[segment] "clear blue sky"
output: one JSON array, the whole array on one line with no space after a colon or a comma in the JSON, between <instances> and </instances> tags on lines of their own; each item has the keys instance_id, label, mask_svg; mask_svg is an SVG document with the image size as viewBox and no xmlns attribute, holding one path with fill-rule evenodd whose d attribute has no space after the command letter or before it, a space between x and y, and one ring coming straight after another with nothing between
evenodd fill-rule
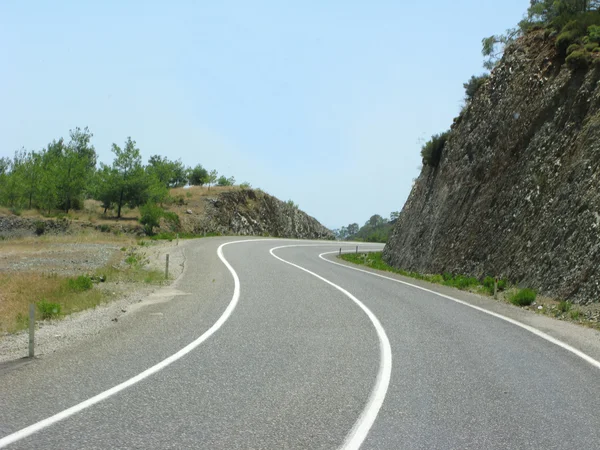
<instances>
[{"instance_id":1,"label":"clear blue sky","mask_svg":"<svg viewBox=\"0 0 600 450\"><path fill-rule=\"evenodd\" d=\"M3 69L0 73L0 156L12 156L18 148L39 149L55 138L68 135L69 128L89 126L94 135L93 142L102 162L112 162L111 142L122 144L128 135L136 140L145 159L155 153L182 160L187 166L198 163L266 191L284 200L291 199L331 229L354 221L362 225L375 212L384 216L403 207L420 164L420 140L447 129L458 112L464 95L462 84L472 75L482 73L481 38L517 25L530 0L401 2L397 1L172 1L106 1L98 2L1 0L0 5L0 53Z\"/></svg>"}]
</instances>

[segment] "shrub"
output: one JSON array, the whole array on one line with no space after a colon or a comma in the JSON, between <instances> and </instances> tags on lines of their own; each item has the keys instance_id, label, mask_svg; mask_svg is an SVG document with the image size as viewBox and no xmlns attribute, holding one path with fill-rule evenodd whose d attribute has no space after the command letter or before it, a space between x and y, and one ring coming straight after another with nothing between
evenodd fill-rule
<instances>
[{"instance_id":1,"label":"shrub","mask_svg":"<svg viewBox=\"0 0 600 450\"><path fill-rule=\"evenodd\" d=\"M46 225L44 221L37 221L34 223L35 229L35 231L36 235L40 236L44 234Z\"/></svg>"},{"instance_id":2,"label":"shrub","mask_svg":"<svg viewBox=\"0 0 600 450\"><path fill-rule=\"evenodd\" d=\"M175 203L180 206L184 206L186 204L184 196L180 194L175 197Z\"/></svg>"},{"instance_id":3,"label":"shrub","mask_svg":"<svg viewBox=\"0 0 600 450\"><path fill-rule=\"evenodd\" d=\"M599 48L600 43L599 45L597 42L593 42L589 43L584 46L585 50L589 52L593 52L595 49Z\"/></svg>"},{"instance_id":4,"label":"shrub","mask_svg":"<svg viewBox=\"0 0 600 450\"><path fill-rule=\"evenodd\" d=\"M593 26L588 27L588 36L590 41L593 42L600 43L600 26L596 25L591 25Z\"/></svg>"},{"instance_id":5,"label":"shrub","mask_svg":"<svg viewBox=\"0 0 600 450\"><path fill-rule=\"evenodd\" d=\"M571 303L567 301L561 301L558 306L558 310L563 313L564 313L568 312L571 308Z\"/></svg>"},{"instance_id":6,"label":"shrub","mask_svg":"<svg viewBox=\"0 0 600 450\"><path fill-rule=\"evenodd\" d=\"M483 86L489 77L488 73L478 76L472 76L469 81L463 84L465 91L467 101L471 101L474 96L479 89Z\"/></svg>"},{"instance_id":7,"label":"shrub","mask_svg":"<svg viewBox=\"0 0 600 450\"><path fill-rule=\"evenodd\" d=\"M555 44L557 48L561 53L565 54L570 45L574 44L578 37L577 33L573 31L563 31L557 36Z\"/></svg>"},{"instance_id":8,"label":"shrub","mask_svg":"<svg viewBox=\"0 0 600 450\"><path fill-rule=\"evenodd\" d=\"M40 314L42 320L50 319L57 316L61 314L61 305L57 303L53 303L42 300L37 303L37 307Z\"/></svg>"},{"instance_id":9,"label":"shrub","mask_svg":"<svg viewBox=\"0 0 600 450\"><path fill-rule=\"evenodd\" d=\"M240 188L243 189L249 189L251 188L251 184L248 182L244 182L240 184Z\"/></svg>"},{"instance_id":10,"label":"shrub","mask_svg":"<svg viewBox=\"0 0 600 450\"><path fill-rule=\"evenodd\" d=\"M93 285L92 281L89 277L81 275L76 278L68 280L68 286L70 290L76 292L80 292L92 289Z\"/></svg>"},{"instance_id":11,"label":"shrub","mask_svg":"<svg viewBox=\"0 0 600 450\"><path fill-rule=\"evenodd\" d=\"M11 213L16 216L21 216L22 212L22 209L18 207L11 207L10 210Z\"/></svg>"},{"instance_id":12,"label":"shrub","mask_svg":"<svg viewBox=\"0 0 600 450\"><path fill-rule=\"evenodd\" d=\"M580 316L580 311L578 310L572 310L570 313L570 315L571 319L575 320L579 320Z\"/></svg>"},{"instance_id":13,"label":"shrub","mask_svg":"<svg viewBox=\"0 0 600 450\"><path fill-rule=\"evenodd\" d=\"M191 198L193 195L190 191L186 191L186 196L187 198Z\"/></svg>"},{"instance_id":14,"label":"shrub","mask_svg":"<svg viewBox=\"0 0 600 450\"><path fill-rule=\"evenodd\" d=\"M574 70L587 67L591 61L591 57L589 53L584 50L573 51L566 59L566 62L569 67Z\"/></svg>"},{"instance_id":15,"label":"shrub","mask_svg":"<svg viewBox=\"0 0 600 450\"><path fill-rule=\"evenodd\" d=\"M507 290L506 289L508 285L508 281L505 279L499 279L498 282L498 290L501 291Z\"/></svg>"},{"instance_id":16,"label":"shrub","mask_svg":"<svg viewBox=\"0 0 600 450\"><path fill-rule=\"evenodd\" d=\"M566 54L569 55L575 51L579 50L581 49L581 45L577 43L569 45L569 46L566 51Z\"/></svg>"},{"instance_id":17,"label":"shrub","mask_svg":"<svg viewBox=\"0 0 600 450\"><path fill-rule=\"evenodd\" d=\"M510 297L510 302L518 306L527 306L532 304L535 300L537 295L535 291L527 288L520 290Z\"/></svg>"},{"instance_id":18,"label":"shrub","mask_svg":"<svg viewBox=\"0 0 600 450\"><path fill-rule=\"evenodd\" d=\"M180 226L180 218L175 212L171 212L164 211L163 216L167 222L168 222L171 229L171 230L176 231Z\"/></svg>"},{"instance_id":19,"label":"shrub","mask_svg":"<svg viewBox=\"0 0 600 450\"><path fill-rule=\"evenodd\" d=\"M450 134L450 131L446 131L446 132L434 135L432 137L421 149L421 155L423 159L423 164L428 165L432 167L437 167L440 161L443 150Z\"/></svg>"},{"instance_id":20,"label":"shrub","mask_svg":"<svg viewBox=\"0 0 600 450\"><path fill-rule=\"evenodd\" d=\"M110 227L106 224L102 224L101 226L100 224L100 231L103 232L108 232L110 231Z\"/></svg>"},{"instance_id":21,"label":"shrub","mask_svg":"<svg viewBox=\"0 0 600 450\"><path fill-rule=\"evenodd\" d=\"M147 235L152 235L155 227L159 227L160 218L164 216L164 211L160 207L153 203L149 202L139 208L141 216L139 220L144 226L144 230Z\"/></svg>"}]
</instances>

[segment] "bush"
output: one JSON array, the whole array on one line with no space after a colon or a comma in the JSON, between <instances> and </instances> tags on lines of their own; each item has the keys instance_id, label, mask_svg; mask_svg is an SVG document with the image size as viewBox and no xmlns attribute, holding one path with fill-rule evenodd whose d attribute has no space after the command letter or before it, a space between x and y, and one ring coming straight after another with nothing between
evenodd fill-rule
<instances>
[{"instance_id":1,"label":"bush","mask_svg":"<svg viewBox=\"0 0 600 450\"><path fill-rule=\"evenodd\" d=\"M599 45L597 42L593 42L586 44L584 47L586 51L591 52L595 51L599 47L600 43Z\"/></svg>"},{"instance_id":2,"label":"bush","mask_svg":"<svg viewBox=\"0 0 600 450\"><path fill-rule=\"evenodd\" d=\"M40 236L44 234L46 225L44 221L37 221L34 223L35 229L35 231L36 235Z\"/></svg>"},{"instance_id":3,"label":"bush","mask_svg":"<svg viewBox=\"0 0 600 450\"><path fill-rule=\"evenodd\" d=\"M186 204L184 196L180 194L175 197L175 203L180 206L184 206Z\"/></svg>"},{"instance_id":4,"label":"bush","mask_svg":"<svg viewBox=\"0 0 600 450\"><path fill-rule=\"evenodd\" d=\"M580 311L578 310L572 310L570 313L570 315L571 319L575 320L579 320L580 316Z\"/></svg>"},{"instance_id":5,"label":"bush","mask_svg":"<svg viewBox=\"0 0 600 450\"><path fill-rule=\"evenodd\" d=\"M450 131L446 131L446 132L434 135L432 137L421 149L421 155L423 159L423 164L428 165L432 167L437 167L440 161L443 150L450 134Z\"/></svg>"},{"instance_id":6,"label":"bush","mask_svg":"<svg viewBox=\"0 0 600 450\"><path fill-rule=\"evenodd\" d=\"M147 235L153 235L154 228L159 226L160 218L163 217L164 213L163 209L153 203L149 202L139 208L141 216L139 220L144 226L144 230Z\"/></svg>"},{"instance_id":7,"label":"bush","mask_svg":"<svg viewBox=\"0 0 600 450\"><path fill-rule=\"evenodd\" d=\"M535 300L537 295L535 291L527 288L518 291L510 297L510 302L518 306L528 306L532 304Z\"/></svg>"},{"instance_id":8,"label":"bush","mask_svg":"<svg viewBox=\"0 0 600 450\"><path fill-rule=\"evenodd\" d=\"M163 212L163 217L164 217L166 221L170 223L172 229L177 229L180 225L180 219L178 215L176 213L172 212L165 212L167 211Z\"/></svg>"},{"instance_id":9,"label":"bush","mask_svg":"<svg viewBox=\"0 0 600 450\"><path fill-rule=\"evenodd\" d=\"M591 25L593 26L588 27L588 36L590 41L593 42L600 43L600 26L596 25Z\"/></svg>"},{"instance_id":10,"label":"bush","mask_svg":"<svg viewBox=\"0 0 600 450\"><path fill-rule=\"evenodd\" d=\"M564 31L558 35L556 39L556 43L555 44L557 48L562 54L566 54L566 52L570 45L574 44L578 37L577 33L573 31Z\"/></svg>"},{"instance_id":11,"label":"bush","mask_svg":"<svg viewBox=\"0 0 600 450\"><path fill-rule=\"evenodd\" d=\"M486 276L483 281L483 285L488 292L493 296L494 290L495 278L490 276ZM508 283L506 279L498 279L497 289L498 291L502 291L506 289Z\"/></svg>"},{"instance_id":12,"label":"bush","mask_svg":"<svg viewBox=\"0 0 600 450\"><path fill-rule=\"evenodd\" d=\"M249 189L251 188L251 184L248 182L244 182L240 184L240 188L243 189Z\"/></svg>"},{"instance_id":13,"label":"bush","mask_svg":"<svg viewBox=\"0 0 600 450\"><path fill-rule=\"evenodd\" d=\"M566 58L566 62L569 68L574 70L578 69L587 68L591 61L591 57L589 53L584 50L577 50L579 51L574 51Z\"/></svg>"},{"instance_id":14,"label":"bush","mask_svg":"<svg viewBox=\"0 0 600 450\"><path fill-rule=\"evenodd\" d=\"M566 54L569 55L575 51L579 50L581 49L581 45L577 43L573 44L571 44L567 49Z\"/></svg>"},{"instance_id":15,"label":"bush","mask_svg":"<svg viewBox=\"0 0 600 450\"><path fill-rule=\"evenodd\" d=\"M466 100L471 101L474 96L479 89L483 86L489 77L488 73L478 76L472 76L469 81L463 84L464 89L465 87Z\"/></svg>"},{"instance_id":16,"label":"bush","mask_svg":"<svg viewBox=\"0 0 600 450\"><path fill-rule=\"evenodd\" d=\"M558 310L563 313L564 313L568 312L571 308L571 303L567 301L561 301L558 306Z\"/></svg>"},{"instance_id":17,"label":"bush","mask_svg":"<svg viewBox=\"0 0 600 450\"><path fill-rule=\"evenodd\" d=\"M58 316L61 312L61 305L57 303L53 303L42 300L37 303L37 307L40 314L42 320L50 319Z\"/></svg>"},{"instance_id":18,"label":"bush","mask_svg":"<svg viewBox=\"0 0 600 450\"><path fill-rule=\"evenodd\" d=\"M93 285L92 281L89 277L81 275L74 279L68 279L68 286L70 290L76 292L80 292L92 289Z\"/></svg>"}]
</instances>

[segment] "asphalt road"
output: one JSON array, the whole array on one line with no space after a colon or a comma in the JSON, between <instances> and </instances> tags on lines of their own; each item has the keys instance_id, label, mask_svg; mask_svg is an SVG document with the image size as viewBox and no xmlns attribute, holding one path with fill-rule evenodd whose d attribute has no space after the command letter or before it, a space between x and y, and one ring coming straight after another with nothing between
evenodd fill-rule
<instances>
[{"instance_id":1,"label":"asphalt road","mask_svg":"<svg viewBox=\"0 0 600 450\"><path fill-rule=\"evenodd\" d=\"M212 238L186 242L186 269L175 285L179 295L136 309L93 339L36 360L0 370L0 443L12 448L92 449L96 448L317 449L351 448L376 449L547 449L600 448L600 369L577 355L514 324L427 291L329 262L318 255L338 250L341 244L257 239L221 246L224 262L216 255L221 244L240 239Z\"/></svg>"}]
</instances>

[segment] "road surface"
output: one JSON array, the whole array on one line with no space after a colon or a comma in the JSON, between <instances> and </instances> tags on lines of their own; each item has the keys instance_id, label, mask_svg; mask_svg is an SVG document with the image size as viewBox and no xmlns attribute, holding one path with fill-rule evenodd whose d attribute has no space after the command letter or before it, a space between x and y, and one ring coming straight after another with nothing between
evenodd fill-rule
<instances>
[{"instance_id":1,"label":"road surface","mask_svg":"<svg viewBox=\"0 0 600 450\"><path fill-rule=\"evenodd\" d=\"M0 447L45 449L146 448L267 449L495 449L567 449L600 447L600 363L507 320L417 287L399 283L394 275L385 278L337 264L335 256L322 253L354 250L354 245L307 241L212 238L186 242L186 269L174 286L176 295L134 310L93 339L60 352L0 370ZM361 244L361 248L380 249L381 245Z\"/></svg>"}]
</instances>

